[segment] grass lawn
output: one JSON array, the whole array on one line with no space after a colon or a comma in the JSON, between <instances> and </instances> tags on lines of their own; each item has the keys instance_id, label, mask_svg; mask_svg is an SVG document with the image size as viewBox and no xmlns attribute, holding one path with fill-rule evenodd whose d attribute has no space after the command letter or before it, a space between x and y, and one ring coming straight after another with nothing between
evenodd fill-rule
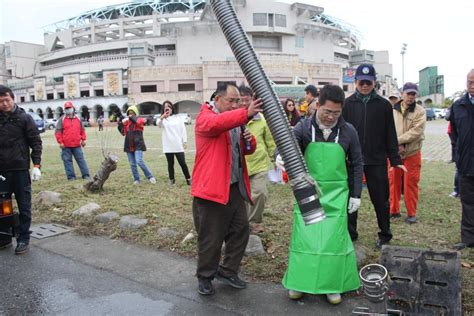
<instances>
[{"instance_id":1,"label":"grass lawn","mask_svg":"<svg viewBox=\"0 0 474 316\"><path fill-rule=\"evenodd\" d=\"M133 180L127 159L123 149L123 139L114 127L106 127L105 131L99 133L97 128L87 128L88 139L85 154L92 176L97 171L102 160L101 144L106 150L119 154L120 159L117 170L113 172L104 187L104 191L98 194L90 194L82 189L83 182L79 180L71 182L66 180L59 150L52 131L48 131L42 135L44 148L42 166L43 179L33 185L34 194L46 190L60 192L62 196L62 203L54 208L36 210L33 216L34 222L55 222L73 226L81 233L106 235L112 238L119 238L156 248L165 249L189 256L196 256L196 239L182 245L181 241L193 228L190 193L178 164L175 164L176 186L168 186L166 159L161 150L161 130L153 125L145 129L145 139L148 149L143 158L159 182L155 186L144 180L140 186L132 185ZM417 217L419 222L411 226L403 222L403 217L392 224L393 245L440 249L446 249L460 239L460 229L461 207L459 200L447 196L452 190L454 166L445 162L424 162L421 175L419 204ZM269 185L269 197L264 218L265 231L260 235L267 253L263 256L244 259L243 270L247 278L279 282L286 268L292 223L292 209L293 197L288 185ZM96 223L93 218L87 220L74 218L70 213L87 202L96 202L101 206L103 211L115 210L122 215L139 215L149 220L149 224L139 232L123 232L118 229L118 225L104 225ZM364 189L362 205L359 214L359 244L366 249L369 262L378 262L380 252L374 247L377 236L377 226L374 210ZM466 313L474 313L474 267L474 249L462 251L462 259L465 266L462 270L463 304ZM186 156L188 166L192 169L194 153L193 125L188 127L188 150ZM174 238L159 237L156 230L161 227L170 227L178 230L178 235ZM76 165L76 173L80 172Z\"/></svg>"}]
</instances>

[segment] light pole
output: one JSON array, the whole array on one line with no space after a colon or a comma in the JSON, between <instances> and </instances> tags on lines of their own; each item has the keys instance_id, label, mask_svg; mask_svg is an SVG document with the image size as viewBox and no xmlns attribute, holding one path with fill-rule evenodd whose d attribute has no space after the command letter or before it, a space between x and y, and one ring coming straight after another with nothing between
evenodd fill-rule
<instances>
[{"instance_id":1,"label":"light pole","mask_svg":"<svg viewBox=\"0 0 474 316\"><path fill-rule=\"evenodd\" d=\"M405 83L404 78L404 56L407 48L407 44L403 42L401 50L402 62L402 86Z\"/></svg>"}]
</instances>

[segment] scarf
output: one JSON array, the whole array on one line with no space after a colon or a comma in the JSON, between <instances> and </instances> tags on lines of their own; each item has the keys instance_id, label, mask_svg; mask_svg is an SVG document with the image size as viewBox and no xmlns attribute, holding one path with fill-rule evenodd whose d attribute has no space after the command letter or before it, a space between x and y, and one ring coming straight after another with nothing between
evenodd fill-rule
<instances>
[{"instance_id":1,"label":"scarf","mask_svg":"<svg viewBox=\"0 0 474 316\"><path fill-rule=\"evenodd\" d=\"M332 132L332 128L334 128L337 124L338 121L336 121L333 125L329 126L324 125L319 119L318 114L320 110L321 109L318 109L315 114L315 117L316 123L319 129L322 131L325 141L327 141L329 137Z\"/></svg>"}]
</instances>

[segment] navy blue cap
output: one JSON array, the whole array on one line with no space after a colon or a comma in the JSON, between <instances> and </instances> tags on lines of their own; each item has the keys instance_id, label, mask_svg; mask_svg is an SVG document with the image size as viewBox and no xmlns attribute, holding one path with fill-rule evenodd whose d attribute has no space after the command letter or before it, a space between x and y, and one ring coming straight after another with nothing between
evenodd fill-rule
<instances>
[{"instance_id":1,"label":"navy blue cap","mask_svg":"<svg viewBox=\"0 0 474 316\"><path fill-rule=\"evenodd\" d=\"M374 68L372 64L362 64L357 67L355 77L356 80L366 80L375 81L376 77L376 73Z\"/></svg>"},{"instance_id":2,"label":"navy blue cap","mask_svg":"<svg viewBox=\"0 0 474 316\"><path fill-rule=\"evenodd\" d=\"M402 90L404 93L408 93L413 92L417 94L418 96L418 88L416 84L414 83L408 82L406 83L405 83Z\"/></svg>"}]
</instances>

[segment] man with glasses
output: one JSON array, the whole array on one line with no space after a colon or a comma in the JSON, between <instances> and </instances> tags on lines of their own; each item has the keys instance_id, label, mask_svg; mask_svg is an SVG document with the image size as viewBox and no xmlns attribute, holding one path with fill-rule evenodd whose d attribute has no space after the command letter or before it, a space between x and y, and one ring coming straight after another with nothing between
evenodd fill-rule
<instances>
[{"instance_id":1,"label":"man with glasses","mask_svg":"<svg viewBox=\"0 0 474 316\"><path fill-rule=\"evenodd\" d=\"M376 73L372 64L362 64L357 68L355 76L356 92L345 100L343 112L344 119L353 125L357 130L362 150L365 176L370 197L375 210L380 231L376 243L377 248L381 248L383 244L388 244L392 238L390 227L389 198L389 186L387 164L387 157L392 166L405 170L398 152L398 144L392 110L392 106L389 101L378 95L374 88ZM358 237L357 226L357 212L348 215L349 232L352 240L356 241Z\"/></svg>"},{"instance_id":2,"label":"man with glasses","mask_svg":"<svg viewBox=\"0 0 474 316\"><path fill-rule=\"evenodd\" d=\"M248 173L250 181L251 193L253 204L247 203L248 216L250 224L251 232L256 234L260 233L264 230L263 223L263 214L268 194L267 185L267 179L268 171L272 165L275 148L276 146L266 121L262 114L258 113L247 123L247 127L256 140L257 147L254 153L245 157L248 169ZM241 99L241 106L246 108L251 104L253 93L251 89L242 84L239 88Z\"/></svg>"},{"instance_id":3,"label":"man with glasses","mask_svg":"<svg viewBox=\"0 0 474 316\"><path fill-rule=\"evenodd\" d=\"M418 185L420 177L421 165L421 150L425 127L426 119L426 114L424 108L416 103L416 97L418 94L418 86L414 83L408 82L404 84L402 94L402 100L394 105L393 112L399 147L399 153L402 159L403 164L408 171L404 173L400 168L390 168L389 174L390 186L390 213L392 218L400 218L400 199L403 185L404 198L407 214L406 222L413 225L416 221L416 215L419 189Z\"/></svg>"},{"instance_id":4,"label":"man with glasses","mask_svg":"<svg viewBox=\"0 0 474 316\"><path fill-rule=\"evenodd\" d=\"M244 155L252 154L256 148L255 139L248 130L241 132L241 126L245 126L254 115L262 111L262 103L260 99L250 102L248 108L240 107L241 99L238 88L232 83L224 83L218 85L214 100L209 103L204 103L196 119L195 128L196 155L192 178L193 213L194 223L198 236L198 261L197 265L198 293L202 295L211 295L215 293L212 283L213 277L237 289L242 289L246 287L246 283L238 277L239 266L245 251L249 236L249 224L247 215L246 202L251 202L251 197L249 181ZM225 240L223 262L219 266L222 246Z\"/></svg>"},{"instance_id":5,"label":"man with glasses","mask_svg":"<svg viewBox=\"0 0 474 316\"><path fill-rule=\"evenodd\" d=\"M360 287L354 248L347 230L347 212L356 211L360 205L360 198L362 187L362 154L356 130L341 117L345 95L342 89L335 85L326 85L320 91L319 99L316 104L316 111L311 118L305 119L298 123L294 129L295 137L305 158L310 174L319 184L323 193L321 203L326 213L326 219L320 223L307 226L303 223L299 209L295 207L288 269L283 280L283 284L289 291L289 299L300 299L304 293L319 294L326 294L328 301L333 304L338 304L342 301L341 293L354 290ZM282 166L281 157L277 155L277 164Z\"/></svg>"},{"instance_id":6,"label":"man with glasses","mask_svg":"<svg viewBox=\"0 0 474 316\"><path fill-rule=\"evenodd\" d=\"M471 69L467 76L467 93L461 98L456 101L451 107L450 120L452 127L452 135L456 148L455 156L457 169L459 174L459 190L462 207L461 234L461 242L454 246L455 249L461 250L467 247L474 248L474 69Z\"/></svg>"}]
</instances>

